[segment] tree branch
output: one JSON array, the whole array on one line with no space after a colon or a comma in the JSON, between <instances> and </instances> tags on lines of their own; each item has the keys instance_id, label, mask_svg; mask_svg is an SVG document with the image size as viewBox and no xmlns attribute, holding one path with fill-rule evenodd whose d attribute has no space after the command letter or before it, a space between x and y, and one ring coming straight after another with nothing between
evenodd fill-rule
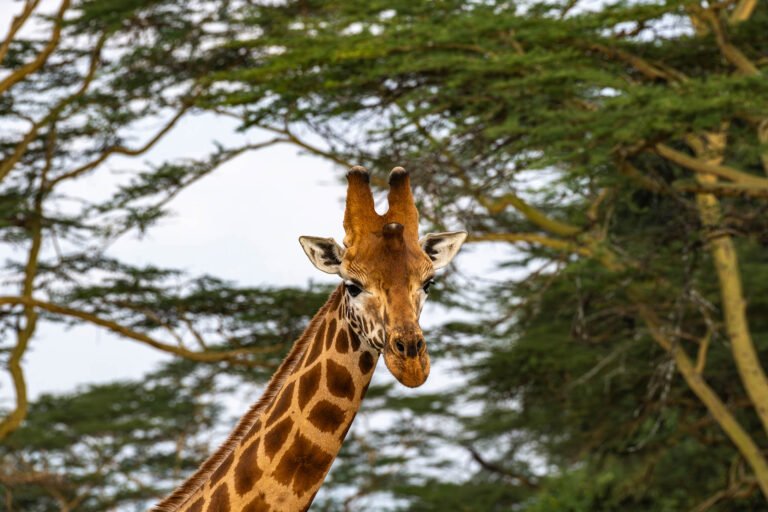
<instances>
[{"instance_id":1,"label":"tree branch","mask_svg":"<svg viewBox=\"0 0 768 512\"><path fill-rule=\"evenodd\" d=\"M137 156L142 154L150 149L167 133L172 129L181 118L192 106L192 102L189 101L184 103L177 113L157 133L142 146L133 149L122 146L114 146L106 150L97 158L92 161L77 168L61 175L52 180L50 184L52 187L65 180L76 178L100 165L112 155L117 154L129 156Z\"/></svg>"},{"instance_id":2,"label":"tree branch","mask_svg":"<svg viewBox=\"0 0 768 512\"><path fill-rule=\"evenodd\" d=\"M662 181L657 181L648 177L643 173L634 165L624 158L620 158L617 165L620 172L640 186L655 193L660 194L668 191L668 186Z\"/></svg>"},{"instance_id":3,"label":"tree branch","mask_svg":"<svg viewBox=\"0 0 768 512\"><path fill-rule=\"evenodd\" d=\"M757 5L757 0L741 0L731 14L729 21L732 24L740 23L749 19L754 11Z\"/></svg>"},{"instance_id":4,"label":"tree branch","mask_svg":"<svg viewBox=\"0 0 768 512\"><path fill-rule=\"evenodd\" d=\"M22 28L34 10L39 4L40 0L26 0L25 4L21 13L13 17L12 21L7 34L0 46L0 64L4 60L17 32Z\"/></svg>"},{"instance_id":5,"label":"tree branch","mask_svg":"<svg viewBox=\"0 0 768 512\"><path fill-rule=\"evenodd\" d=\"M672 183L672 188L680 192L700 194L709 194L722 197L739 197L762 198L768 198L768 188L757 187L735 183L725 183L721 182L715 183L699 183L687 180L679 180Z\"/></svg>"},{"instance_id":6,"label":"tree branch","mask_svg":"<svg viewBox=\"0 0 768 512\"><path fill-rule=\"evenodd\" d=\"M517 481L526 488L533 489L537 489L539 485L526 476L520 474L514 473L499 465L486 460L472 445L465 445L465 447L469 452L474 460L484 469L493 473L499 474Z\"/></svg>"},{"instance_id":7,"label":"tree branch","mask_svg":"<svg viewBox=\"0 0 768 512\"><path fill-rule=\"evenodd\" d=\"M723 56L741 73L748 76L760 75L759 69L739 49L728 40L725 28L720 17L711 9L707 9L703 11L703 16L709 23L715 36L716 42Z\"/></svg>"},{"instance_id":8,"label":"tree branch","mask_svg":"<svg viewBox=\"0 0 768 512\"><path fill-rule=\"evenodd\" d=\"M470 235L466 241L471 242L500 241L512 243L521 242L535 244L550 248L558 251L577 254L587 257L592 257L593 253L591 250L569 241L561 240L534 233L485 233L487 234Z\"/></svg>"},{"instance_id":9,"label":"tree branch","mask_svg":"<svg viewBox=\"0 0 768 512\"><path fill-rule=\"evenodd\" d=\"M725 235L711 238L709 243L719 284L724 319L731 347L732 354L741 380L766 433L768 433L768 379L759 359L751 334L746 312L746 303L744 297L737 254L731 236ZM707 133L700 139L689 137L689 142L705 164L711 166L718 166L722 160L726 144L725 129L724 131ZM700 218L705 230L718 230L722 217L719 200L713 194L697 194L696 199ZM698 174L697 179L700 184L707 186L717 184L717 177L710 174Z\"/></svg>"},{"instance_id":10,"label":"tree branch","mask_svg":"<svg viewBox=\"0 0 768 512\"><path fill-rule=\"evenodd\" d=\"M655 80L662 79L671 83L677 83L686 81L687 77L682 73L667 66L657 63L653 63L619 48L613 48L600 44L593 43L589 45L589 48L602 54L609 58L616 59L629 65L651 80Z\"/></svg>"},{"instance_id":11,"label":"tree branch","mask_svg":"<svg viewBox=\"0 0 768 512\"><path fill-rule=\"evenodd\" d=\"M7 486L36 485L50 484L57 485L62 485L65 481L64 476L54 473L35 471L21 471L9 473L0 472L0 483Z\"/></svg>"},{"instance_id":12,"label":"tree branch","mask_svg":"<svg viewBox=\"0 0 768 512\"><path fill-rule=\"evenodd\" d=\"M33 216L30 221L30 230L31 242L25 267L21 295L24 307L24 327L17 332L17 342L11 351L8 363L8 370L11 375L16 396L15 408L0 421L0 441L19 427L27 415L28 407L27 389L21 362L36 328L38 317L36 310L27 302L31 299L34 288L34 281L37 273L39 254L42 243L42 233L43 201L45 194L45 183L50 165L46 165L41 176L41 182L34 200ZM52 131L49 141L52 145L55 131ZM52 154L52 148L49 148L48 155Z\"/></svg>"},{"instance_id":13,"label":"tree branch","mask_svg":"<svg viewBox=\"0 0 768 512\"><path fill-rule=\"evenodd\" d=\"M768 188L768 179L763 178L729 167L709 162L689 156L662 143L659 143L654 146L654 152L670 161L695 172L713 175L738 183L745 185L749 185L756 188Z\"/></svg>"},{"instance_id":14,"label":"tree branch","mask_svg":"<svg viewBox=\"0 0 768 512\"><path fill-rule=\"evenodd\" d=\"M768 146L768 118L763 120L759 123L757 131L758 135L758 141L763 145ZM761 160L764 171L768 176L768 149L761 152Z\"/></svg>"},{"instance_id":15,"label":"tree branch","mask_svg":"<svg viewBox=\"0 0 768 512\"><path fill-rule=\"evenodd\" d=\"M320 156L336 163L346 168L351 168L354 164L349 162L330 152L323 150L300 139L292 132L287 128L277 128L267 125L257 125L259 128L281 135L289 142L304 149L317 156Z\"/></svg>"},{"instance_id":16,"label":"tree branch","mask_svg":"<svg viewBox=\"0 0 768 512\"><path fill-rule=\"evenodd\" d=\"M97 42L91 54L91 59L88 70L79 89L71 95L63 99L55 106L40 120L33 124L30 129L16 146L10 157L0 162L0 181L2 181L24 155L29 145L36 137L41 128L51 122L57 119L63 109L86 93L95 75L100 59L101 50L106 40L106 36L102 35Z\"/></svg>"},{"instance_id":17,"label":"tree branch","mask_svg":"<svg viewBox=\"0 0 768 512\"><path fill-rule=\"evenodd\" d=\"M661 328L661 324L655 313L639 302L636 306L652 337L656 342L673 356L677 367L689 387L704 405L745 459L752 469L764 496L768 499L768 465L760 449L749 435L741 426L722 401L696 370L692 362L678 344L667 338Z\"/></svg>"},{"instance_id":18,"label":"tree branch","mask_svg":"<svg viewBox=\"0 0 768 512\"><path fill-rule=\"evenodd\" d=\"M548 232L556 235L568 237L577 235L584 230L581 228L549 217L534 207L528 204L513 193L508 193L501 197L493 199L483 197L480 201L486 208L490 214L494 215L503 212L508 206L512 206L526 218L534 224Z\"/></svg>"},{"instance_id":19,"label":"tree branch","mask_svg":"<svg viewBox=\"0 0 768 512\"><path fill-rule=\"evenodd\" d=\"M213 351L197 352L161 342L145 334L135 331L116 322L102 318L94 314L43 301L37 299L20 296L0 296L0 305L7 304L20 304L38 308L54 314L75 318L107 329L120 336L138 341L156 349L187 359L200 362L210 363L226 361L235 364L251 367L271 368L273 366L244 359L248 356L258 352L250 349L238 349L223 351Z\"/></svg>"},{"instance_id":20,"label":"tree branch","mask_svg":"<svg viewBox=\"0 0 768 512\"><path fill-rule=\"evenodd\" d=\"M52 32L49 40L46 45L34 60L16 69L4 79L0 83L0 96L14 85L39 69L44 65L50 55L59 44L64 15L70 5L71 0L63 0L54 21Z\"/></svg>"},{"instance_id":21,"label":"tree branch","mask_svg":"<svg viewBox=\"0 0 768 512\"><path fill-rule=\"evenodd\" d=\"M756 483L754 479L749 478L738 481L731 484L725 489L718 491L693 508L690 512L705 512L714 506L719 502L731 498L745 498L751 495L755 491Z\"/></svg>"},{"instance_id":22,"label":"tree branch","mask_svg":"<svg viewBox=\"0 0 768 512\"><path fill-rule=\"evenodd\" d=\"M197 173L193 177L177 187L170 190L163 198L153 205L153 208L159 209L165 206L187 187L205 177L225 163L247 151L254 151L279 143L285 143L290 142L286 139L277 137L263 142L247 144L232 150L228 150L226 155L204 172ZM100 251L104 251L111 244L124 234L130 230L132 226L128 226L111 235Z\"/></svg>"},{"instance_id":23,"label":"tree branch","mask_svg":"<svg viewBox=\"0 0 768 512\"><path fill-rule=\"evenodd\" d=\"M699 348L697 354L695 370L697 374L702 375L704 371L706 363L708 350L711 339L712 332L708 330L705 336L700 340L699 344Z\"/></svg>"}]
</instances>

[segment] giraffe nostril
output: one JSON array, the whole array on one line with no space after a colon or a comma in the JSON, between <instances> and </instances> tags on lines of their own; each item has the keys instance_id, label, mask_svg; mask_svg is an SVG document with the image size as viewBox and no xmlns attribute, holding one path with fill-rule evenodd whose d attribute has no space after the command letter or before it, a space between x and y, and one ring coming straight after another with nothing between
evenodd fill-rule
<instances>
[{"instance_id":1,"label":"giraffe nostril","mask_svg":"<svg viewBox=\"0 0 768 512\"><path fill-rule=\"evenodd\" d=\"M397 343L396 341L396 348L399 353L404 355L405 353L405 346L402 342L398 341Z\"/></svg>"},{"instance_id":2,"label":"giraffe nostril","mask_svg":"<svg viewBox=\"0 0 768 512\"><path fill-rule=\"evenodd\" d=\"M416 345L417 351L420 352L423 350L424 346L424 342L423 340L419 340Z\"/></svg>"}]
</instances>

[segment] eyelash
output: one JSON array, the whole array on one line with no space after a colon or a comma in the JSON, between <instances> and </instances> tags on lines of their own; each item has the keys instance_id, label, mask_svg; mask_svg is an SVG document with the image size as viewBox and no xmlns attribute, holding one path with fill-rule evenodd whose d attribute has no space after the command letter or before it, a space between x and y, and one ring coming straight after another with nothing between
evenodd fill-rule
<instances>
[{"instance_id":1,"label":"eyelash","mask_svg":"<svg viewBox=\"0 0 768 512\"><path fill-rule=\"evenodd\" d=\"M346 290L350 295L350 296L355 297L359 295L363 290L361 287L354 283L344 283Z\"/></svg>"}]
</instances>

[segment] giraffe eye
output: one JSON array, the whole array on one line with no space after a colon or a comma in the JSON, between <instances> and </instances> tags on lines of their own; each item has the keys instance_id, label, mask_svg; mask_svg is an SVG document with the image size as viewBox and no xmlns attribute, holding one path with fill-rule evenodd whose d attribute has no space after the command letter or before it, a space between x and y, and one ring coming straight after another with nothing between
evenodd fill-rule
<instances>
[{"instance_id":1,"label":"giraffe eye","mask_svg":"<svg viewBox=\"0 0 768 512\"><path fill-rule=\"evenodd\" d=\"M357 296L363 291L361 287L354 283L348 282L346 284L345 282L345 287L350 296L355 297Z\"/></svg>"},{"instance_id":2,"label":"giraffe eye","mask_svg":"<svg viewBox=\"0 0 768 512\"><path fill-rule=\"evenodd\" d=\"M422 286L423 291L428 294L431 286L434 284L434 280L432 279L430 279L426 281Z\"/></svg>"}]
</instances>

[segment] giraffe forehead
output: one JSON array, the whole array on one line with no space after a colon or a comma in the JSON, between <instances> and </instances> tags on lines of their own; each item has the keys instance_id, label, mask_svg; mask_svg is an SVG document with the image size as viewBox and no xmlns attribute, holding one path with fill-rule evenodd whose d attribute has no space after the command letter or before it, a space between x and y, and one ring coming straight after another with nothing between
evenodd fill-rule
<instances>
[{"instance_id":1,"label":"giraffe forehead","mask_svg":"<svg viewBox=\"0 0 768 512\"><path fill-rule=\"evenodd\" d=\"M411 243L404 241L400 244L390 244L380 238L369 240L367 244L362 244L348 247L343 258L343 267L350 278L357 279L371 285L376 285L383 288L390 288L405 285L412 281L419 281L432 272L433 268L431 260L421 249L418 243Z\"/></svg>"}]
</instances>

